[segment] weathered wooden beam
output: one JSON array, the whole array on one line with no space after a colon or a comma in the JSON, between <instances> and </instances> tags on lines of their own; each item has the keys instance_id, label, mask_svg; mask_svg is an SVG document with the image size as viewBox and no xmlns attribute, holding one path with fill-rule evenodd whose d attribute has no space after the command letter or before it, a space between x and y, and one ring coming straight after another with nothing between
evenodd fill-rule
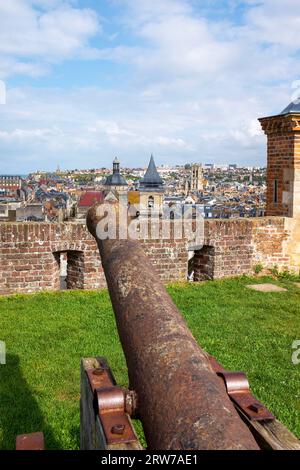
<instances>
[{"instance_id":1,"label":"weathered wooden beam","mask_svg":"<svg viewBox=\"0 0 300 470\"><path fill-rule=\"evenodd\" d=\"M101 358L101 363L99 358L86 358L81 360L81 388L80 411L80 446L81 450L142 450L143 448L136 436L136 441L110 444L107 441L100 417L96 414L94 406L94 394L87 373L87 371L98 369L103 365L103 358ZM130 423L132 424L129 417L128 418ZM112 380L114 380L112 374Z\"/></svg>"},{"instance_id":2,"label":"weathered wooden beam","mask_svg":"<svg viewBox=\"0 0 300 470\"><path fill-rule=\"evenodd\" d=\"M300 450L300 442L295 435L288 430L281 422L276 419L272 421L254 421L249 419L241 410L237 408L237 409L245 423L246 423L260 446L262 450Z\"/></svg>"},{"instance_id":3,"label":"weathered wooden beam","mask_svg":"<svg viewBox=\"0 0 300 470\"><path fill-rule=\"evenodd\" d=\"M242 419L249 428L256 440L262 450L300 450L300 441L279 421L272 414L268 409L253 396L250 389L250 385L245 374L240 372L234 373L227 370L212 356L210 356L210 363L224 385L228 394L232 400L235 407ZM250 405L256 405L253 410ZM242 375L242 383L240 381ZM237 399L238 395L241 398Z\"/></svg>"}]
</instances>

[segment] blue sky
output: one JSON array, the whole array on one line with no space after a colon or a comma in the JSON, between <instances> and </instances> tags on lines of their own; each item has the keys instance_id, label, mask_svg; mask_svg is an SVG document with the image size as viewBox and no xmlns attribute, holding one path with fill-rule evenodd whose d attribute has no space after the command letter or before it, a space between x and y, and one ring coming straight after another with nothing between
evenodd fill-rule
<instances>
[{"instance_id":1,"label":"blue sky","mask_svg":"<svg viewBox=\"0 0 300 470\"><path fill-rule=\"evenodd\" d=\"M7 86L6 104L0 104L0 173L25 173L36 170L54 170L59 163L61 168L90 168L108 166L116 154L126 166L145 166L152 152L159 164L194 162L238 163L248 165L264 165L266 160L266 141L256 118L281 112L300 89L299 33L300 25L299 0L46 0L11 0L0 2L0 79Z\"/></svg>"}]
</instances>

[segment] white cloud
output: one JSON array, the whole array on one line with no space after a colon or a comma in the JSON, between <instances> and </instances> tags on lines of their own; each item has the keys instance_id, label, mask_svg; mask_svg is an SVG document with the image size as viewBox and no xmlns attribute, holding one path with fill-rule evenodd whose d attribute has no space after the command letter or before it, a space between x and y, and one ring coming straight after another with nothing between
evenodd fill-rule
<instances>
[{"instance_id":1,"label":"white cloud","mask_svg":"<svg viewBox=\"0 0 300 470\"><path fill-rule=\"evenodd\" d=\"M143 82L147 88L160 90L161 98L172 91L179 96L186 96L187 92L199 94L200 88L207 94L212 90L227 96L238 94L240 90L250 89L253 96L257 95L257 87L270 85L270 81L285 81L297 78L300 73L300 62L295 60L293 52L299 49L297 41L293 41L294 51L288 50L274 39L285 41L280 22L283 16L286 29L291 22L293 34L298 34L296 16L299 18L299 11L295 16L295 6L298 0L288 0L291 10L285 7L285 2L277 0L245 1L232 1L228 3L228 10L233 9L236 4L248 3L251 8L246 15L243 22L234 23L233 20L214 21L211 17L207 18L192 9L192 2L176 0L162 0L158 1L144 0L137 2L133 0L126 0L119 3L128 5L123 18L126 27L139 43L139 47L119 46L97 52L99 57L120 62L135 68L133 75L139 83ZM257 20L264 17L265 26L260 25ZM212 2L207 1L204 6L214 6ZM275 33L269 34L268 27Z\"/></svg>"},{"instance_id":2,"label":"white cloud","mask_svg":"<svg viewBox=\"0 0 300 470\"><path fill-rule=\"evenodd\" d=\"M159 21L177 15L187 15L192 14L192 9L189 2L185 0L135 0L118 0L115 2L120 4L120 6L125 4L130 12L131 13L123 18L124 23L132 27L140 26L146 23Z\"/></svg>"},{"instance_id":3,"label":"white cloud","mask_svg":"<svg viewBox=\"0 0 300 470\"><path fill-rule=\"evenodd\" d=\"M135 92L107 90L92 88L68 90L42 89L9 89L6 110L6 128L0 132L0 150L2 171L8 171L13 161L18 165L18 172L23 172L37 168L56 169L58 161L63 168L109 166L114 155L118 154L123 165L146 165L149 155L152 151L159 162L168 163L211 160L215 158L219 161L236 160L232 155L232 147L235 154L240 151L239 160L247 162L250 158L257 163L264 156L263 136L255 137L254 124L251 120L256 104L252 103L253 108L242 116L243 103L235 102L237 113L232 113L232 103L226 99L203 100L200 104L190 102L143 101L137 102Z\"/></svg>"},{"instance_id":4,"label":"white cloud","mask_svg":"<svg viewBox=\"0 0 300 470\"><path fill-rule=\"evenodd\" d=\"M1 109L3 116L0 137L0 154L13 156L4 163L8 170L13 159L23 168L32 170L36 167L55 168L58 162L64 167L109 165L114 155L118 154L125 165L145 165L150 152L156 153L158 161L168 163L192 161L209 161L263 164L266 158L266 141L257 121L258 117L280 112L288 103L292 94L292 82L300 78L300 61L295 58L299 47L296 39L299 23L298 1L260 0L230 1L231 13L237 4L248 3L249 11L237 22L233 16L216 20L193 7L197 2L185 0L113 0L120 8L120 15L108 32L106 48L89 47L89 39L101 31L98 17L93 10L76 8L76 2L41 0L11 0L0 6L0 75L19 74L38 76L49 72L54 63L72 57L88 58L100 62L104 60L115 64L116 72L110 72L112 80L111 88L101 88L101 76L98 86L64 90L53 88L22 88L8 89L7 105ZM204 0L200 3L208 9L215 1ZM19 154L24 159L20 164Z\"/></svg>"},{"instance_id":5,"label":"white cloud","mask_svg":"<svg viewBox=\"0 0 300 470\"><path fill-rule=\"evenodd\" d=\"M260 2L249 1L250 5L255 4L249 12L247 16L248 25L257 42L262 42L264 41L271 44L286 46L292 50L299 50L300 11L299 6L299 0L261 0Z\"/></svg>"},{"instance_id":6,"label":"white cloud","mask_svg":"<svg viewBox=\"0 0 300 470\"><path fill-rule=\"evenodd\" d=\"M54 135L53 129L21 129L17 128L13 130L9 132L10 131L0 131L0 140L4 140L12 142L16 139L23 141L27 139L44 139Z\"/></svg>"},{"instance_id":7,"label":"white cloud","mask_svg":"<svg viewBox=\"0 0 300 470\"><path fill-rule=\"evenodd\" d=\"M177 80L180 76L189 77L195 75L201 79L223 70L235 58L236 52L236 48L234 44L226 44L215 40L209 29L206 21L186 16L176 15L164 19L159 22L145 24L139 33L141 37L147 40L151 45L147 51L139 57L139 65L149 71L149 69L158 70L168 76L172 76L176 75Z\"/></svg>"},{"instance_id":8,"label":"white cloud","mask_svg":"<svg viewBox=\"0 0 300 470\"><path fill-rule=\"evenodd\" d=\"M170 138L161 136L157 136L159 137L155 138L154 142L162 146L171 147L178 147L179 149L194 150L192 146L187 143L184 139L180 138Z\"/></svg>"},{"instance_id":9,"label":"white cloud","mask_svg":"<svg viewBox=\"0 0 300 470\"><path fill-rule=\"evenodd\" d=\"M11 0L0 2L0 64L0 76L21 75L38 76L46 72L47 64L89 53L89 39L100 32L101 28L98 17L93 10L73 8L69 1L52 1ZM43 9L37 8L43 6Z\"/></svg>"},{"instance_id":10,"label":"white cloud","mask_svg":"<svg viewBox=\"0 0 300 470\"><path fill-rule=\"evenodd\" d=\"M15 76L19 75L31 77L33 78L40 77L47 74L49 71L49 67L45 64L37 62L25 62L8 57L0 55L0 78L7 78L11 76Z\"/></svg>"}]
</instances>

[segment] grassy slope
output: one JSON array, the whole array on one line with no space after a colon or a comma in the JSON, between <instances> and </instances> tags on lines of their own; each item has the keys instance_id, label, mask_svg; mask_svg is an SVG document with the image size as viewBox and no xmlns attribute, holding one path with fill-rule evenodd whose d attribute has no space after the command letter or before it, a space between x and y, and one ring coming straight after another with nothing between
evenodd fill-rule
<instances>
[{"instance_id":1,"label":"grassy slope","mask_svg":"<svg viewBox=\"0 0 300 470\"><path fill-rule=\"evenodd\" d=\"M43 430L46 435L47 448L66 449L79 448L79 365L80 357L103 355L107 357L120 384L126 386L127 376L125 362L116 331L112 310L107 292L72 292L0 298L0 340L7 341L7 366L0 366L0 449L14 448L14 439L17 434ZM245 288L245 284L258 281L240 278L202 284L174 285L169 288L169 292L184 315L197 340L226 367L235 370L244 370L248 375L253 391L284 423L300 437L300 394L299 390L300 366L291 364L292 342L300 337L300 289L287 281L281 281L289 288L287 293L260 293Z\"/></svg>"}]
</instances>

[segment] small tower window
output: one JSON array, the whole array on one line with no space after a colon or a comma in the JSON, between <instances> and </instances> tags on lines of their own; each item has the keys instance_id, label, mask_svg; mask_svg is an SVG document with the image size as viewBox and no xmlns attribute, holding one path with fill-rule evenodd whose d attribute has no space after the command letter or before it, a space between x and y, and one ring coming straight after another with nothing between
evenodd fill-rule
<instances>
[{"instance_id":1,"label":"small tower window","mask_svg":"<svg viewBox=\"0 0 300 470\"><path fill-rule=\"evenodd\" d=\"M273 185L273 203L277 204L278 202L278 181L279 180L275 179Z\"/></svg>"},{"instance_id":2,"label":"small tower window","mask_svg":"<svg viewBox=\"0 0 300 470\"><path fill-rule=\"evenodd\" d=\"M153 196L149 196L148 201L148 208L153 208L154 206L154 198Z\"/></svg>"}]
</instances>

